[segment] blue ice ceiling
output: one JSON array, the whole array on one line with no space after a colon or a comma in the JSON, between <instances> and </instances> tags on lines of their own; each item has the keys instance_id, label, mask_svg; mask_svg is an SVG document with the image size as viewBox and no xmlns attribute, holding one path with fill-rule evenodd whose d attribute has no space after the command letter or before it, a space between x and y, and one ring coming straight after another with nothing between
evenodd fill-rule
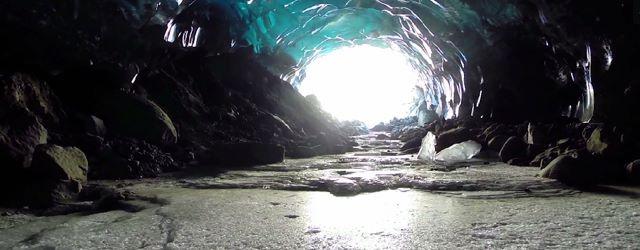
<instances>
[{"instance_id":1,"label":"blue ice ceiling","mask_svg":"<svg viewBox=\"0 0 640 250\"><path fill-rule=\"evenodd\" d=\"M175 14L165 21L167 28L164 40L185 47L211 47L215 50L222 51L242 47L250 47L262 57L279 60L265 60L265 65L296 86L304 77L304 68L315 58L341 47L364 44L390 48L401 51L410 57L412 66L421 74L423 98L419 101L426 106L435 105L439 114L447 118L458 116L463 113L472 115L482 103L488 89L484 87L486 70L481 62L468 63L475 58L481 58L505 38L495 31L504 27L515 27L527 21L544 28L563 16L542 1L490 0L465 1L461 0L355 0L351 1L339 0L320 1L316 0L253 0L241 1L199 0L163 3L176 9ZM587 42L571 40L558 23L556 32L543 30L535 38L545 52L562 58L563 53L572 55L570 59L556 60L550 72L538 72L548 75L560 84L574 86L579 92L574 101L563 103L560 111L563 115L589 121L593 115L594 99L591 75L592 46L607 47L606 42L594 45ZM470 109L461 111L462 104L469 104ZM613 55L609 52L608 58L613 61Z\"/></svg>"}]
</instances>

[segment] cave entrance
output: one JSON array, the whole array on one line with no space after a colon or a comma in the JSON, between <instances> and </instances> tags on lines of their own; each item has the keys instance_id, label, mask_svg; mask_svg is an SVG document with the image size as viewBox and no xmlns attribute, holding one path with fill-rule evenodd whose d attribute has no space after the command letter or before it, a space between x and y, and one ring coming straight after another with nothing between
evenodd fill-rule
<instances>
[{"instance_id":1,"label":"cave entrance","mask_svg":"<svg viewBox=\"0 0 640 250\"><path fill-rule=\"evenodd\" d=\"M305 76L299 84L298 89L302 95L316 95L323 109L339 120L360 120L370 127L380 122L385 122L395 117L401 118L409 115L415 94L415 88L420 81L419 73L409 62L408 55L400 51L387 47L378 47L370 45L358 45L354 46L342 47L318 57L311 61L305 68Z\"/></svg>"}]
</instances>

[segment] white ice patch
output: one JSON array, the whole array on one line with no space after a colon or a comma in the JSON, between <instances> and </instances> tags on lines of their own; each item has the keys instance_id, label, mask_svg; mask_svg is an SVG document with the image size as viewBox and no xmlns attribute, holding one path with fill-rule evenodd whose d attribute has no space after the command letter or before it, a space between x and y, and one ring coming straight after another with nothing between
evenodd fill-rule
<instances>
[{"instance_id":1,"label":"white ice patch","mask_svg":"<svg viewBox=\"0 0 640 250\"><path fill-rule=\"evenodd\" d=\"M418 156L419 159L439 162L450 163L454 163L463 162L468 160L472 158L480 152L482 148L481 144L472 140L467 141L455 144L451 146L436 153L435 147L436 141L436 136L432 132L428 132L428 134L423 138L421 147Z\"/></svg>"}]
</instances>

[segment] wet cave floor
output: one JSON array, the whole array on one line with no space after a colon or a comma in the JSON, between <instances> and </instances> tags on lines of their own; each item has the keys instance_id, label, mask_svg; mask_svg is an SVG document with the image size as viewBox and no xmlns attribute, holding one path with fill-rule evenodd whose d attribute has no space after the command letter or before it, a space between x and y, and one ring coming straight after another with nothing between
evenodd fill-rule
<instances>
[{"instance_id":1,"label":"wet cave floor","mask_svg":"<svg viewBox=\"0 0 640 250\"><path fill-rule=\"evenodd\" d=\"M39 217L20 213L0 215L0 249L53 247L65 249L94 248L120 249L200 249L223 248L231 249L274 248L278 249L323 248L387 249L520 248L640 248L640 192L634 188L602 187L610 192L586 192L567 187L555 181L534 177L540 169L529 167L517 167L480 159L452 166L439 166L415 160L414 155L397 155L400 141L383 139L384 135L370 134L357 137L358 151L340 155L323 156L306 159L288 159L281 163L241 170L234 170L213 176L205 174L206 166L187 174L147 180L99 183L149 198L129 201L131 205L141 208L134 211L115 210L97 213L77 213L66 215Z\"/></svg>"}]
</instances>

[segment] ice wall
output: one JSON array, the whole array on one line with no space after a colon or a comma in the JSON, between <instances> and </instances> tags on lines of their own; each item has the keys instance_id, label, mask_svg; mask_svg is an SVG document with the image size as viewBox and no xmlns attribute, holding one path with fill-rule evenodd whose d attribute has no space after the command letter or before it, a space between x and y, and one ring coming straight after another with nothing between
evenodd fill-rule
<instances>
[{"instance_id":1,"label":"ice wall","mask_svg":"<svg viewBox=\"0 0 640 250\"><path fill-rule=\"evenodd\" d=\"M579 1L507 0L422 0L418 1L392 0L351 1L345 0L269 0L228 1L214 0L186 0L176 2L175 18L168 20L165 41L178 44L184 47L196 47L214 44L215 50L227 50L249 45L263 57L267 66L293 85L299 84L305 75L305 67L316 58L343 46L365 44L396 49L408 55L413 65L420 73L423 96L416 104L436 105L438 114L447 118L463 115L492 116L501 111L491 107L505 104L495 100L497 93L518 91L516 85L523 81L539 81L542 86L533 93L523 100L512 94L514 101L522 100L520 112L526 113L537 108L527 98L535 100L546 96L556 101L540 104L539 112L574 117L586 122L592 118L595 104L593 82L594 56L601 70L606 70L616 58L606 34L581 34L570 27L586 17L571 14L571 8L596 6ZM225 37L226 44L220 46L221 40L207 36L216 33L216 38ZM515 58L504 59L514 55L521 55ZM545 91L554 92L545 96Z\"/></svg>"}]
</instances>

